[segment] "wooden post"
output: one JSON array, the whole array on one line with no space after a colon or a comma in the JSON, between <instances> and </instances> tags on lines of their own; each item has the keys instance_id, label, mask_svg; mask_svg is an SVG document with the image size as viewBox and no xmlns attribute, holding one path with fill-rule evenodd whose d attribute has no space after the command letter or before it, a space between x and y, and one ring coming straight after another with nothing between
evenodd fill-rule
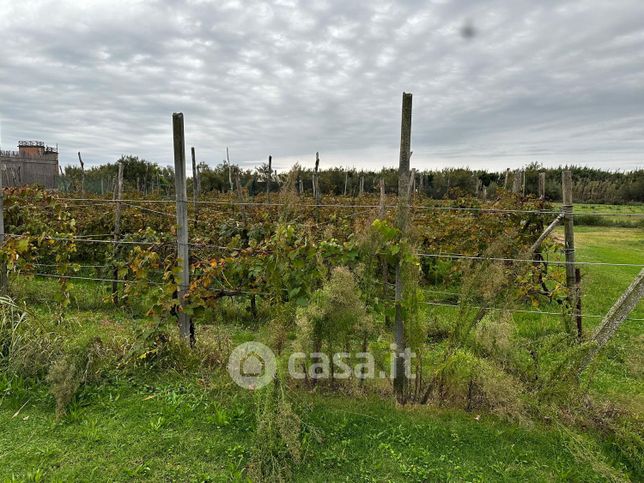
<instances>
[{"instance_id":1,"label":"wooden post","mask_svg":"<svg viewBox=\"0 0 644 483\"><path fill-rule=\"evenodd\" d=\"M359 196L362 196L364 193L364 175L362 174L360 175L359 190Z\"/></svg>"},{"instance_id":2,"label":"wooden post","mask_svg":"<svg viewBox=\"0 0 644 483\"><path fill-rule=\"evenodd\" d=\"M563 205L562 207L565 239L565 249L564 247L566 266L566 285L568 289L568 300L573 312L573 319L578 318L576 298L577 297L575 267L574 227L573 216L572 181L572 175L571 171L567 170L562 172L562 183Z\"/></svg>"},{"instance_id":3,"label":"wooden post","mask_svg":"<svg viewBox=\"0 0 644 483\"><path fill-rule=\"evenodd\" d=\"M229 149L230 148L226 147L226 159L228 167L228 176L229 180L230 192L233 192L233 187L232 174L230 161L229 156Z\"/></svg>"},{"instance_id":4,"label":"wooden post","mask_svg":"<svg viewBox=\"0 0 644 483\"><path fill-rule=\"evenodd\" d=\"M78 157L81 168L81 193L83 193L85 192L84 187L84 180L85 176L84 167L84 163L81 157L81 153L79 151L78 153Z\"/></svg>"},{"instance_id":5,"label":"wooden post","mask_svg":"<svg viewBox=\"0 0 644 483\"><path fill-rule=\"evenodd\" d=\"M578 370L578 375L586 368L601 349L605 346L628 316L636 307L644 295L644 269L642 269L637 276L626 290L613 305L596 330L593 336L592 341L596 344L594 348L590 350L582 361Z\"/></svg>"},{"instance_id":6,"label":"wooden post","mask_svg":"<svg viewBox=\"0 0 644 483\"><path fill-rule=\"evenodd\" d=\"M199 204L199 188L198 171L196 163L196 159L195 148L191 146L191 156L193 177L192 190L193 199L194 215L194 224L195 230L198 222Z\"/></svg>"},{"instance_id":7,"label":"wooden post","mask_svg":"<svg viewBox=\"0 0 644 483\"><path fill-rule=\"evenodd\" d=\"M534 256L539 250L543 242L552 231L559 225L562 220L564 216L563 214L559 214L543 232L533 244L530 249L530 256Z\"/></svg>"},{"instance_id":8,"label":"wooden post","mask_svg":"<svg viewBox=\"0 0 644 483\"><path fill-rule=\"evenodd\" d=\"M238 167L235 171L235 184L239 203L240 203L239 207L239 211L244 222L246 221L246 212L243 205L245 201L241 185L240 176L240 170Z\"/></svg>"},{"instance_id":9,"label":"wooden post","mask_svg":"<svg viewBox=\"0 0 644 483\"><path fill-rule=\"evenodd\" d=\"M380 178L379 184L380 192L379 214L380 218L384 219L386 211L385 210L385 183L384 178Z\"/></svg>"},{"instance_id":10,"label":"wooden post","mask_svg":"<svg viewBox=\"0 0 644 483\"><path fill-rule=\"evenodd\" d=\"M4 182L3 178L5 169L5 165L0 165L0 248L4 245L5 238L4 221ZM5 296L8 292L8 276L6 263L3 260L0 266L0 294Z\"/></svg>"},{"instance_id":11,"label":"wooden post","mask_svg":"<svg viewBox=\"0 0 644 483\"><path fill-rule=\"evenodd\" d=\"M526 190L526 174L525 170L521 170L522 189L522 196L525 196Z\"/></svg>"},{"instance_id":12,"label":"wooden post","mask_svg":"<svg viewBox=\"0 0 644 483\"><path fill-rule=\"evenodd\" d=\"M190 270L187 203L186 172L184 129L183 113L173 113L173 127L175 182L177 227L177 265L179 276L177 287L177 295L180 306L178 313L179 336L192 346L195 342L193 325L187 313L183 310L184 298L190 282Z\"/></svg>"},{"instance_id":13,"label":"wooden post","mask_svg":"<svg viewBox=\"0 0 644 483\"><path fill-rule=\"evenodd\" d=\"M316 218L319 223L320 213L321 195L319 183L319 165L320 161L319 156L319 152L316 152L315 171L315 178L314 176L315 184L315 190L316 214Z\"/></svg>"},{"instance_id":14,"label":"wooden post","mask_svg":"<svg viewBox=\"0 0 644 483\"><path fill-rule=\"evenodd\" d=\"M410 164L411 148L412 98L412 93L403 93L402 100L401 133L399 164L398 204L397 227L404 234L407 230L409 207ZM402 277L402 261L400 258L396 265L395 294L395 314L394 337L395 342L394 387L397 401L403 405L405 401L406 377L405 370L405 359L403 355L406 348L405 327L403 316L402 301L404 289Z\"/></svg>"},{"instance_id":15,"label":"wooden post","mask_svg":"<svg viewBox=\"0 0 644 483\"><path fill-rule=\"evenodd\" d=\"M120 200L122 199L123 181L123 163L118 161L118 172L115 183L113 199L115 200L114 225L113 239L115 243L114 246L115 262L118 252L118 242L120 238L121 206ZM119 304L119 293L118 282L119 278L118 267L115 265L113 272L112 291L112 298L115 305Z\"/></svg>"},{"instance_id":16,"label":"wooden post","mask_svg":"<svg viewBox=\"0 0 644 483\"><path fill-rule=\"evenodd\" d=\"M347 193L348 181L348 171L345 171L345 178L343 194L345 197Z\"/></svg>"},{"instance_id":17,"label":"wooden post","mask_svg":"<svg viewBox=\"0 0 644 483\"><path fill-rule=\"evenodd\" d=\"M581 272L579 268L575 268L575 300L576 298L575 312L577 335L578 339L581 341L583 334L582 306L581 287Z\"/></svg>"},{"instance_id":18,"label":"wooden post","mask_svg":"<svg viewBox=\"0 0 644 483\"><path fill-rule=\"evenodd\" d=\"M270 188L272 176L272 157L273 156L269 155L268 160L268 170L266 184L266 190L267 200L269 200L270 194Z\"/></svg>"},{"instance_id":19,"label":"wooden post","mask_svg":"<svg viewBox=\"0 0 644 483\"><path fill-rule=\"evenodd\" d=\"M504 186L504 190L506 190L508 189L508 185L509 179L510 168L507 168L505 174Z\"/></svg>"},{"instance_id":20,"label":"wooden post","mask_svg":"<svg viewBox=\"0 0 644 483\"><path fill-rule=\"evenodd\" d=\"M546 173L544 172L540 172L539 175L538 187L538 191L539 199L544 200L545 200L545 191Z\"/></svg>"},{"instance_id":21,"label":"wooden post","mask_svg":"<svg viewBox=\"0 0 644 483\"><path fill-rule=\"evenodd\" d=\"M512 190L514 194L519 194L521 187L521 170L518 169L514 171Z\"/></svg>"}]
</instances>

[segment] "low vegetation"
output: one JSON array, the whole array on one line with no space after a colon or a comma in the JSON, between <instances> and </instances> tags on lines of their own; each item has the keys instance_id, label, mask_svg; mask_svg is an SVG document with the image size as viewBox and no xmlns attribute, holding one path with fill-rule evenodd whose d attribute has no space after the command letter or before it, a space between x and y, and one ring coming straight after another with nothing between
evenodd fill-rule
<instances>
[{"instance_id":1,"label":"low vegetation","mask_svg":"<svg viewBox=\"0 0 644 483\"><path fill-rule=\"evenodd\" d=\"M562 268L549 262L562 260L560 234L555 233L541 249L542 263L525 263L526 252L555 209L540 200L502 193L491 203L465 197L444 201L447 208L481 207L496 211L433 210L419 197L409 233L396 229L395 210L318 208L293 191L294 184L272 199L282 205L273 211L265 207L205 206L194 224L192 274L186 305L181 309L175 294L172 205L163 203L124 207L122 239L133 244L84 243L83 239L111 232L111 214L88 211L61 197L24 189L8 192L5 217L10 235L1 253L11 272L9 295L0 299L0 473L5 480L82 479L150 479L266 481L393 480L638 480L644 472L642 424L642 323L628 321L579 379L576 368L588 350L591 331L640 269L627 266L582 265L584 328L581 341L573 330ZM641 228L577 228L578 260L638 264L644 259ZM277 354L277 376L269 386L253 391L237 387L225 369L233 347L248 341L263 341ZM295 351L350 354L345 361L352 367L365 360L358 353L372 354L376 378L314 379L320 359L303 360L304 379L292 379L287 372L289 358ZM391 379L376 377L391 367L394 320L398 309L404 314L406 344L416 355L411 365L416 378L407 382L401 404L395 401ZM177 336L176 311L187 310L196 325L196 345L191 348ZM116 305L110 284L88 279L116 277L122 282ZM396 271L404 286L394 304ZM644 318L641 305L630 318ZM365 206L380 202L364 195ZM465 258L442 257L456 252Z\"/></svg>"}]
</instances>

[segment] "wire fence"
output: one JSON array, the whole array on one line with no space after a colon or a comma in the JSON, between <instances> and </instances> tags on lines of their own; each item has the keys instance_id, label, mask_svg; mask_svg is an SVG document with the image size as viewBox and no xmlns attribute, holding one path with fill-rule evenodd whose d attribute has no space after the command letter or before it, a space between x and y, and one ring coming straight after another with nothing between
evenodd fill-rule
<instances>
[{"instance_id":1,"label":"wire fence","mask_svg":"<svg viewBox=\"0 0 644 483\"><path fill-rule=\"evenodd\" d=\"M261 201L209 200L187 200L186 203L208 206L226 206L233 207L237 206L250 207L287 207L310 208L365 209L394 209L400 207L400 204L391 204L337 203L296 203ZM560 214L561 210L543 209L512 209L476 206L454 206L407 204L406 206L414 210L424 210L474 212L520 214L537 214L541 215L552 214ZM133 207L137 204L169 204L173 205L178 202L174 199L120 199L76 198L58 198L58 200L71 203L85 202L101 204L113 204L122 203ZM585 212L580 212L576 215L632 217L644 217L644 213ZM157 213L167 215L164 211Z\"/></svg>"},{"instance_id":2,"label":"wire fence","mask_svg":"<svg viewBox=\"0 0 644 483\"><path fill-rule=\"evenodd\" d=\"M240 209L255 207L261 208L318 209L324 208L360 210L351 215L356 216L376 210L400 208L401 204L330 203L296 203L261 201L208 200L185 201L194 206L207 206L230 207ZM59 201L73 203L74 208L121 205L156 215L176 217L174 210L161 211L150 207L157 205L174 205L178 202L173 199L105 199L81 197L77 198L58 198ZM39 239L68 243L102 244L159 247L177 247L176 241L158 241L123 239L104 239L100 237L113 237L114 233L86 234L70 236L46 236ZM513 209L473 206L420 205L411 203L406 206L414 211L438 211L445 212L537 215L560 215L562 210L542 209ZM416 252L417 257L424 258L512 263L548 264L566 266L569 262L557 260L511 257L500 257L454 253L438 253ZM563 312L526 309L477 306L435 301L427 301L427 305L442 307L461 308L465 306L485 310L553 316L561 316ZM128 284L133 281L113 278L33 272L32 275L45 278L59 278L106 283ZM644 268L644 264L581 260L577 260L573 264L584 266L621 267ZM115 269L113 265L76 264L70 263L66 265L62 264L34 263L33 266L44 268L59 268L73 264L76 268L84 270ZM198 249L213 249L232 252L250 249L247 247L235 247L223 246L206 242L189 242L188 246ZM644 217L644 213L585 212L580 215L632 217ZM265 293L232 287L231 291L237 294L270 295ZM460 297L459 292L427 289L428 293ZM259 248L252 248L253 255L270 254L270 250ZM337 219L310 224L317 227L327 224L337 223ZM29 234L5 234L7 238L31 237ZM583 314L584 318L602 319L604 315L594 314ZM163 285L163 283L148 279L146 283L153 285ZM643 321L644 319L631 318L628 320Z\"/></svg>"}]
</instances>

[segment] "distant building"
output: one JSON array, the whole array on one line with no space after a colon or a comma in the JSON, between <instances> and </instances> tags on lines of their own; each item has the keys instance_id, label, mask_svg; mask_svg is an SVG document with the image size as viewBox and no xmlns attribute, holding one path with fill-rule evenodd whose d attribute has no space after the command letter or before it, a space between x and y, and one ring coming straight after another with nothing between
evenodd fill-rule
<instances>
[{"instance_id":1,"label":"distant building","mask_svg":"<svg viewBox=\"0 0 644 483\"><path fill-rule=\"evenodd\" d=\"M3 186L14 186L37 185L52 189L57 188L59 167L58 160L58 148L49 146L39 141L20 141L18 145L18 151L0 151L0 164Z\"/></svg>"}]
</instances>

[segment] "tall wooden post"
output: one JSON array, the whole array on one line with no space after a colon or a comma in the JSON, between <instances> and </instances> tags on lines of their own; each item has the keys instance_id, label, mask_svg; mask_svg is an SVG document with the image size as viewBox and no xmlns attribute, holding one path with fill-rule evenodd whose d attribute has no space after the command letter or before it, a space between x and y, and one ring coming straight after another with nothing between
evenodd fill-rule
<instances>
[{"instance_id":1,"label":"tall wooden post","mask_svg":"<svg viewBox=\"0 0 644 483\"><path fill-rule=\"evenodd\" d=\"M4 221L4 182L3 178L5 169L5 165L0 165L0 248L4 245L5 238ZM0 265L0 295L6 295L8 291L8 276L6 263L3 261Z\"/></svg>"},{"instance_id":2,"label":"tall wooden post","mask_svg":"<svg viewBox=\"0 0 644 483\"><path fill-rule=\"evenodd\" d=\"M178 322L180 336L192 346L194 342L194 328L188 314L182 310L185 302L184 298L190 282L190 271L187 202L186 173L185 145L184 134L184 121L182 113L173 113L174 162L175 174L177 231L177 265L179 276L177 287L177 296L181 307L178 311Z\"/></svg>"},{"instance_id":3,"label":"tall wooden post","mask_svg":"<svg viewBox=\"0 0 644 483\"><path fill-rule=\"evenodd\" d=\"M345 196L347 195L348 179L348 171L345 171L345 178L343 194Z\"/></svg>"},{"instance_id":4,"label":"tall wooden post","mask_svg":"<svg viewBox=\"0 0 644 483\"><path fill-rule=\"evenodd\" d=\"M270 193L270 189L272 177L272 157L273 156L269 155L268 160L268 170L266 184L266 190L267 200L269 199Z\"/></svg>"},{"instance_id":5,"label":"tall wooden post","mask_svg":"<svg viewBox=\"0 0 644 483\"><path fill-rule=\"evenodd\" d=\"M573 209L572 186L572 175L571 171L567 170L562 172L562 183L563 205L562 210L564 218L565 249L564 247L566 266L566 285L568 289L568 299L573 312L573 319L576 320L580 315L577 314L577 305L576 300L578 295L576 287L577 278L575 272L575 257L574 234Z\"/></svg>"},{"instance_id":6,"label":"tall wooden post","mask_svg":"<svg viewBox=\"0 0 644 483\"><path fill-rule=\"evenodd\" d=\"M380 218L384 220L385 214L385 183L384 178L380 178L379 185L380 193L379 214Z\"/></svg>"},{"instance_id":7,"label":"tall wooden post","mask_svg":"<svg viewBox=\"0 0 644 483\"><path fill-rule=\"evenodd\" d=\"M504 189L506 190L508 189L508 185L509 179L510 168L506 168L504 183Z\"/></svg>"},{"instance_id":8,"label":"tall wooden post","mask_svg":"<svg viewBox=\"0 0 644 483\"><path fill-rule=\"evenodd\" d=\"M319 162L320 164L319 152L316 152L315 170L315 174L314 178L315 182L315 191L316 213L316 218L319 223L320 213L321 195L319 181Z\"/></svg>"},{"instance_id":9,"label":"tall wooden post","mask_svg":"<svg viewBox=\"0 0 644 483\"><path fill-rule=\"evenodd\" d=\"M84 163L82 159L81 154L82 153L78 152L78 157L81 168L81 193L83 193L84 195L85 189L85 178Z\"/></svg>"},{"instance_id":10,"label":"tall wooden post","mask_svg":"<svg viewBox=\"0 0 644 483\"><path fill-rule=\"evenodd\" d=\"M198 221L199 207L199 197L200 193L199 188L199 181L198 170L196 160L195 148L191 146L191 156L193 177L192 192L193 197L194 217L194 226L196 230Z\"/></svg>"},{"instance_id":11,"label":"tall wooden post","mask_svg":"<svg viewBox=\"0 0 644 483\"><path fill-rule=\"evenodd\" d=\"M228 167L228 176L229 180L230 192L233 192L233 187L232 174L230 161L229 154L229 149L230 148L226 147L226 160Z\"/></svg>"},{"instance_id":12,"label":"tall wooden post","mask_svg":"<svg viewBox=\"0 0 644 483\"><path fill-rule=\"evenodd\" d=\"M544 200L545 198L545 191L546 173L544 172L540 172L539 175L538 187L538 191L539 199Z\"/></svg>"},{"instance_id":13,"label":"tall wooden post","mask_svg":"<svg viewBox=\"0 0 644 483\"><path fill-rule=\"evenodd\" d=\"M518 169L514 171L513 178L512 190L514 194L519 194L521 187L521 170Z\"/></svg>"},{"instance_id":14,"label":"tall wooden post","mask_svg":"<svg viewBox=\"0 0 644 483\"><path fill-rule=\"evenodd\" d=\"M240 170L239 168L235 170L235 183L238 200L240 204L239 207L239 211L244 222L246 221L246 212L243 205L245 201L241 185L240 176Z\"/></svg>"},{"instance_id":15,"label":"tall wooden post","mask_svg":"<svg viewBox=\"0 0 644 483\"><path fill-rule=\"evenodd\" d=\"M403 93L402 100L401 133L399 164L397 228L404 234L407 230L409 207L409 200L411 141L412 107L412 93ZM394 389L398 403L405 403L406 376L405 371L405 359L403 355L406 348L405 326L402 305L402 298L404 290L401 269L402 260L399 259L396 266L395 295L395 315L394 338L396 346L395 351L395 360Z\"/></svg>"},{"instance_id":16,"label":"tall wooden post","mask_svg":"<svg viewBox=\"0 0 644 483\"><path fill-rule=\"evenodd\" d=\"M118 242L120 238L121 226L121 205L120 200L122 199L123 181L123 163L118 161L118 169L117 176L115 181L113 199L115 200L114 225L113 239L114 241L114 250L115 256L118 252ZM113 270L112 291L113 304L117 305L119 301L119 294L118 283L119 277L118 268L116 265Z\"/></svg>"}]
</instances>

